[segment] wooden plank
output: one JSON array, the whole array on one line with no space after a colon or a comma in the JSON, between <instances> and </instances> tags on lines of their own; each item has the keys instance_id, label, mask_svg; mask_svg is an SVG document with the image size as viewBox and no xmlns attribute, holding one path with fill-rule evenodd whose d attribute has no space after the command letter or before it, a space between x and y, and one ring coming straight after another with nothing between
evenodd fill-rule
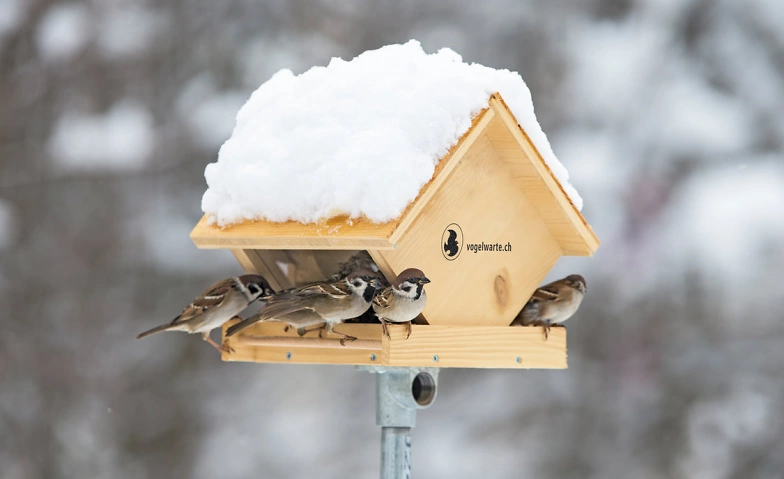
<instances>
[{"instance_id":1,"label":"wooden plank","mask_svg":"<svg viewBox=\"0 0 784 479\"><path fill-rule=\"evenodd\" d=\"M385 257L379 250L368 250L368 252L380 271L386 278L391 284L397 276L397 274Z\"/></svg>"},{"instance_id":2,"label":"wooden plank","mask_svg":"<svg viewBox=\"0 0 784 479\"><path fill-rule=\"evenodd\" d=\"M339 331L358 337L359 340L340 345L338 336L319 338L315 331L300 339L294 330L284 331L284 323L269 322L253 325L232 338L225 338L225 329L237 322L232 320L224 326L224 341L236 351L232 353L222 353L223 361L324 364L352 364L398 366L461 367L477 368L558 369L567 368L566 333L565 328L553 328L546 342L540 327L472 327L413 325L411 337L406 339L406 327L402 325L390 325L391 340L382 335L380 324L343 324L336 327Z\"/></svg>"},{"instance_id":3,"label":"wooden plank","mask_svg":"<svg viewBox=\"0 0 784 479\"><path fill-rule=\"evenodd\" d=\"M546 341L540 327L491 327L427 326L413 325L411 336L406 340L406 328L402 325L396 325L390 328L391 339L382 338L384 363L393 366L492 368L538 369L567 369L566 328L552 328Z\"/></svg>"},{"instance_id":4,"label":"wooden plank","mask_svg":"<svg viewBox=\"0 0 784 479\"><path fill-rule=\"evenodd\" d=\"M335 249L339 250L384 249L394 248L389 238L396 227L396 222L377 224L363 218L351 220L344 216L330 219L317 224L304 224L296 222L274 223L266 221L245 222L225 228L209 224L205 214L190 234L191 238L199 248L274 249Z\"/></svg>"},{"instance_id":5,"label":"wooden plank","mask_svg":"<svg viewBox=\"0 0 784 479\"><path fill-rule=\"evenodd\" d=\"M562 249L532 203L509 172L509 168L498 156L493 144L482 134L454 167L447 184L434 193L396 250L375 250L371 252L384 273L391 276L409 267L421 268L432 282L426 286L428 300L423 315L430 325L508 326L562 254ZM452 223L458 224L461 235L457 240L463 248L452 261L445 257L443 248L445 232ZM467 245L480 243L509 245L512 251L469 251Z\"/></svg>"},{"instance_id":6,"label":"wooden plank","mask_svg":"<svg viewBox=\"0 0 784 479\"><path fill-rule=\"evenodd\" d=\"M222 353L222 360L227 361L315 364L358 364L368 365L381 364L381 329L379 324L343 324L336 327L337 331L357 337L358 341L345 343L345 347L339 344L339 337L335 335L325 335L325 339L318 339L318 332L311 332L301 339L293 329L284 332L285 324L278 322L266 322L254 324L232 338L225 338L225 330L238 321L230 321L224 325L222 332L225 343L234 349L234 353Z\"/></svg>"},{"instance_id":7,"label":"wooden plank","mask_svg":"<svg viewBox=\"0 0 784 479\"><path fill-rule=\"evenodd\" d=\"M498 93L490 98L490 107L496 113L495 119L487 128L487 135L501 159L511 168L512 175L522 184L526 195L533 202L543 219L563 248L564 254L590 256L599 248L599 240L580 212L576 209L528 136L518 124L514 116Z\"/></svg>"},{"instance_id":8,"label":"wooden plank","mask_svg":"<svg viewBox=\"0 0 784 479\"><path fill-rule=\"evenodd\" d=\"M253 254L253 250L231 249L231 252L237 261L246 273L255 273L265 275L259 271L251 258L251 254Z\"/></svg>"},{"instance_id":9,"label":"wooden plank","mask_svg":"<svg viewBox=\"0 0 784 479\"><path fill-rule=\"evenodd\" d=\"M274 347L316 349L334 349L347 348L351 350L365 350L373 352L378 351L381 347L381 340L369 340L359 339L352 341L347 341L341 344L339 338L300 337L254 336L241 335L234 343L242 346L263 347Z\"/></svg>"}]
</instances>

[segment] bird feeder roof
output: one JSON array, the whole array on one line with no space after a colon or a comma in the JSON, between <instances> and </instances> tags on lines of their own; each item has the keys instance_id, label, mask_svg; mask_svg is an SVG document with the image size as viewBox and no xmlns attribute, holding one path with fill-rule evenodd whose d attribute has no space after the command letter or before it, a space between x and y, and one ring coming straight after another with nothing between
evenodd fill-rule
<instances>
[{"instance_id":1,"label":"bird feeder roof","mask_svg":"<svg viewBox=\"0 0 784 479\"><path fill-rule=\"evenodd\" d=\"M597 237L529 137L519 124L499 93L491 95L486 107L473 118L470 128L437 164L432 179L423 186L415 200L409 204L398 218L384 223L375 223L366 218L353 218L343 215L308 224L297 222L248 221L223 228L215 224L205 215L191 233L191 237L199 248L284 249L393 249L406 233L424 207L439 189L450 187L450 173L476 145L479 138L487 137L501 160L498 169L506 168L532 203L556 240L567 255L590 255L600 246Z\"/></svg>"}]
</instances>

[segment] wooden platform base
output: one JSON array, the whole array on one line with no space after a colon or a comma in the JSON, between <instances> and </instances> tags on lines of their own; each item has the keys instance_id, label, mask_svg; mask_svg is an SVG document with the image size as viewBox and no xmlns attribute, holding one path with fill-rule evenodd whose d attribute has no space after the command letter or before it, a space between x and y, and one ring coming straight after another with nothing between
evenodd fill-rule
<instances>
[{"instance_id":1,"label":"wooden platform base","mask_svg":"<svg viewBox=\"0 0 784 479\"><path fill-rule=\"evenodd\" d=\"M396 366L544 369L567 369L566 328L553 328L546 341L540 327L456 326L413 325L411 336L406 340L407 326L395 325L390 327L391 340L383 336L380 324L345 324L335 327L338 331L359 338L342 346L337 335L319 338L317 332L311 332L300 338L294 330L284 332L285 324L277 322L257 323L231 338L225 339L225 329L236 322L229 322L224 327L224 340L235 352L222 354L223 361Z\"/></svg>"}]
</instances>

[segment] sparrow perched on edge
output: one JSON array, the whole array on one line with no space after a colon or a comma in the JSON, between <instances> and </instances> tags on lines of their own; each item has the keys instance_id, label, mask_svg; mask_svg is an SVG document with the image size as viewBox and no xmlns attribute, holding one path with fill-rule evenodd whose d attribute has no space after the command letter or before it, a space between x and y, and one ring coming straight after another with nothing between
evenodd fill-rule
<instances>
[{"instance_id":1,"label":"sparrow perched on edge","mask_svg":"<svg viewBox=\"0 0 784 479\"><path fill-rule=\"evenodd\" d=\"M582 276L574 274L538 288L528 302L513 321L511 325L534 326L542 326L546 340L551 326L560 326L578 310L586 292L586 281Z\"/></svg>"},{"instance_id":2,"label":"sparrow perched on edge","mask_svg":"<svg viewBox=\"0 0 784 479\"><path fill-rule=\"evenodd\" d=\"M256 314L229 328L226 332L226 337L231 336L253 324L260 321L280 321L297 328L301 336L309 327L325 325L327 333L333 333L342 337L341 344L345 346L345 341L352 341L358 338L335 331L334 326L348 319L355 318L369 309L372 300L383 284L381 276L370 269L360 269L348 275L345 279L330 283L319 283L307 285L278 293L266 299L266 304Z\"/></svg>"},{"instance_id":3,"label":"sparrow perched on edge","mask_svg":"<svg viewBox=\"0 0 784 479\"><path fill-rule=\"evenodd\" d=\"M253 302L261 297L275 294L268 283L261 275L247 274L241 276L224 279L216 283L194 300L176 317L169 323L153 328L138 335L137 339L142 338L161 331L184 331L190 334L201 333L204 340L222 352L231 352L230 348L218 345L209 336L211 330L219 327L245 309Z\"/></svg>"},{"instance_id":4,"label":"sparrow perched on edge","mask_svg":"<svg viewBox=\"0 0 784 479\"><path fill-rule=\"evenodd\" d=\"M427 296L424 290L424 285L431 282L420 269L410 268L400 273L390 287L386 288L373 299L372 307L381 322L383 333L391 339L386 323L407 323L408 329L407 340L411 333L411 321L419 315L425 307Z\"/></svg>"}]
</instances>

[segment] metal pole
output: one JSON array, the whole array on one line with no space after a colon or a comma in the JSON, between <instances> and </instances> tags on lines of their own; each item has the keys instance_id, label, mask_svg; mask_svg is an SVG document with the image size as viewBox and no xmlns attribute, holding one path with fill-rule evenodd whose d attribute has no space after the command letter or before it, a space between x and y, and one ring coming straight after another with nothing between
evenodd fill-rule
<instances>
[{"instance_id":1,"label":"metal pole","mask_svg":"<svg viewBox=\"0 0 784 479\"><path fill-rule=\"evenodd\" d=\"M410 459L411 447L411 428L407 427L382 427L381 440L381 479L397 479L402 478L409 479L411 476L411 463Z\"/></svg>"},{"instance_id":2,"label":"metal pole","mask_svg":"<svg viewBox=\"0 0 784 479\"><path fill-rule=\"evenodd\" d=\"M381 439L381 479L411 479L411 428L415 426L417 409L422 409L431 405L436 396L438 368L383 367L369 367L364 369L376 374L376 423L382 428Z\"/></svg>"}]
</instances>

